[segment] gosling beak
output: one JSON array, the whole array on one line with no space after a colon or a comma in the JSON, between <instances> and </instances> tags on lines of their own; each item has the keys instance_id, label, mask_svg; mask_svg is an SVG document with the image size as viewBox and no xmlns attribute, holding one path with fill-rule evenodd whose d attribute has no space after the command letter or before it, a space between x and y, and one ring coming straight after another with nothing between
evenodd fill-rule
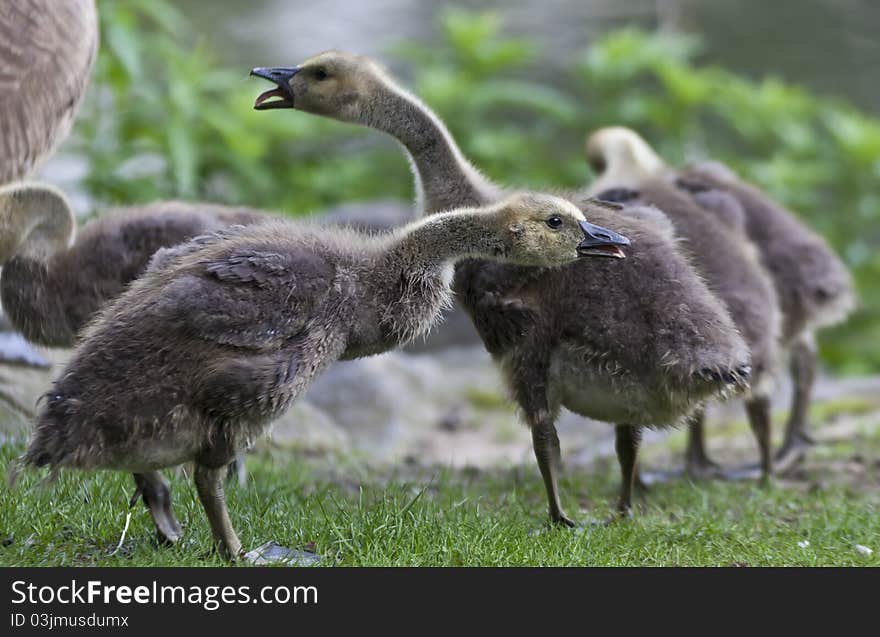
<instances>
[{"instance_id":1,"label":"gosling beak","mask_svg":"<svg viewBox=\"0 0 880 637\"><path fill-rule=\"evenodd\" d=\"M598 256L616 258L625 258L625 254L618 246L630 246L630 240L624 236L612 231L585 221L580 221L579 224L586 238L577 247L578 256Z\"/></svg>"},{"instance_id":2,"label":"gosling beak","mask_svg":"<svg viewBox=\"0 0 880 637\"><path fill-rule=\"evenodd\" d=\"M264 92L257 97L254 106L254 110L263 110L294 107L294 95L290 83L291 78L300 71L300 67L257 67L250 70L250 75L265 79L276 84L277 88ZM270 98L280 98L277 100L267 102Z\"/></svg>"}]
</instances>

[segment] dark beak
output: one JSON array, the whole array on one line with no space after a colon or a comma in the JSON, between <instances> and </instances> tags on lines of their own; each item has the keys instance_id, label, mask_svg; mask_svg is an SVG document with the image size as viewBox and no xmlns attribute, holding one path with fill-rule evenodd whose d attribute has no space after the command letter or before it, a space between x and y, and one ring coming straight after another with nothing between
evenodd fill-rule
<instances>
[{"instance_id":1,"label":"dark beak","mask_svg":"<svg viewBox=\"0 0 880 637\"><path fill-rule=\"evenodd\" d=\"M584 240L578 245L577 250L579 256L598 256L616 258L626 258L619 246L630 246L630 240L624 236L612 231L585 221L580 221L579 224L585 236Z\"/></svg>"},{"instance_id":2,"label":"dark beak","mask_svg":"<svg viewBox=\"0 0 880 637\"><path fill-rule=\"evenodd\" d=\"M265 110L281 108L294 108L294 97L290 82L291 78L300 71L300 67L258 67L251 70L250 75L265 79L276 84L277 88L265 92L258 96L254 105L254 110ZM274 101L266 102L272 98L281 98Z\"/></svg>"}]
</instances>

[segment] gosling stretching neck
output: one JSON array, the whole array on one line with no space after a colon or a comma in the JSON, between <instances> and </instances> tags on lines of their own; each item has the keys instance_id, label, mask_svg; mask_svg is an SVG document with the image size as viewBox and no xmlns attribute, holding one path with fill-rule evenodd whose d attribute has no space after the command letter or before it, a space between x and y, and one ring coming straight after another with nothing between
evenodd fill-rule
<instances>
[{"instance_id":1,"label":"gosling stretching neck","mask_svg":"<svg viewBox=\"0 0 880 637\"><path fill-rule=\"evenodd\" d=\"M396 260L406 269L414 273L428 272L447 267L457 261L472 257L501 259L509 253L510 247L497 230L500 221L492 215L480 210L467 209L460 211L441 213L411 224L396 233L397 239L386 256Z\"/></svg>"},{"instance_id":2,"label":"gosling stretching neck","mask_svg":"<svg viewBox=\"0 0 880 637\"><path fill-rule=\"evenodd\" d=\"M405 148L416 180L417 206L420 214L431 213L450 208L446 202L454 198L458 205L476 206L497 200L501 194L498 188L489 182L464 156L442 121L425 105L413 95L395 84L387 77L377 83L376 109L361 123L395 137Z\"/></svg>"}]
</instances>

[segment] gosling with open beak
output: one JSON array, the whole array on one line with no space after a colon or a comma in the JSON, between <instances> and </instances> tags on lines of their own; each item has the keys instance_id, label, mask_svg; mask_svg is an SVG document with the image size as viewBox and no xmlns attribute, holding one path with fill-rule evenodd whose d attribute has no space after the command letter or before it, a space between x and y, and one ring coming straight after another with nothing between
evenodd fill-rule
<instances>
[{"instance_id":1,"label":"gosling with open beak","mask_svg":"<svg viewBox=\"0 0 880 637\"><path fill-rule=\"evenodd\" d=\"M276 84L277 88L266 91L257 97L254 106L254 110L264 110L284 108L294 108L294 96L290 84L291 78L299 72L300 67L256 67L251 70L250 75L266 79ZM273 101L267 101L273 98L280 98Z\"/></svg>"},{"instance_id":2,"label":"gosling with open beak","mask_svg":"<svg viewBox=\"0 0 880 637\"><path fill-rule=\"evenodd\" d=\"M631 243L628 238L615 232L585 221L580 221L579 224L585 236L584 240L578 245L577 250L579 256L598 256L614 258L625 258L625 254L618 246L627 246Z\"/></svg>"}]
</instances>

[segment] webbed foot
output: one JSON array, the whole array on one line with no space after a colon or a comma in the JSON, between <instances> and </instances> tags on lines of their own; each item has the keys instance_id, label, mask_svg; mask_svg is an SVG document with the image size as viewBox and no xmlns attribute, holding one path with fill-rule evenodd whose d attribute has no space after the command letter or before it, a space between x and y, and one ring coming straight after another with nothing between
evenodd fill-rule
<instances>
[{"instance_id":1,"label":"webbed foot","mask_svg":"<svg viewBox=\"0 0 880 637\"><path fill-rule=\"evenodd\" d=\"M533 536L537 536L549 531L556 530L574 529L577 530L583 528L561 511L555 514L551 516L546 525L540 528L530 530L528 535Z\"/></svg>"},{"instance_id":2,"label":"webbed foot","mask_svg":"<svg viewBox=\"0 0 880 637\"><path fill-rule=\"evenodd\" d=\"M578 526L576 522L575 522L564 513L559 511L555 516L551 517L551 524L556 527L561 527L574 528Z\"/></svg>"}]
</instances>

